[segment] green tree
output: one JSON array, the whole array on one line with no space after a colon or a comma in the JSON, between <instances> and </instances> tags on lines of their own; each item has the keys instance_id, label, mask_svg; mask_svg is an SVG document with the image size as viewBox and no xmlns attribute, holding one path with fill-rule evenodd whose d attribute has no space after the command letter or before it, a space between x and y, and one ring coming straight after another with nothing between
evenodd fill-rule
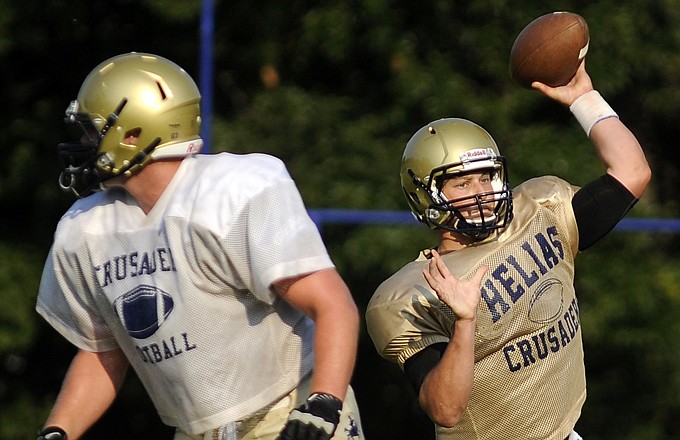
<instances>
[{"instance_id":1,"label":"green tree","mask_svg":"<svg viewBox=\"0 0 680 440\"><path fill-rule=\"evenodd\" d=\"M410 134L430 120L446 116L466 117L487 127L509 159L511 183L549 172L581 185L604 171L587 139L568 111L534 92L518 88L508 79L507 60L514 36L533 18L554 10L569 10L583 15L590 25L591 43L587 63L595 84L644 144L655 173L653 186L630 216L679 216L680 154L674 144L680 136L680 98L680 4L679 0L557 1L547 2L490 0L456 1L359 0L263 2L216 2L214 100L213 151L264 152L284 158L309 208L406 210L398 177L400 155ZM198 79L199 57L200 1L149 0L96 2L55 0L0 1L0 100L4 109L1 121L0 220L0 343L0 439L31 438L49 409L73 349L32 311L40 272L56 223L73 199L59 191L56 144L74 136L62 123L63 112L90 68L110 56L127 51L149 51L172 58ZM589 397L578 427L588 439L672 439L680 435L672 417L680 405L678 326L677 235L615 232L576 261L589 382ZM323 225L323 233L332 256L362 309L379 283L433 241L432 232L416 225ZM368 438L433 438L433 427L418 407L413 392L399 369L378 357L364 331L354 381ZM163 427L133 374L113 407L87 438L170 438L170 429Z\"/></svg>"}]
</instances>

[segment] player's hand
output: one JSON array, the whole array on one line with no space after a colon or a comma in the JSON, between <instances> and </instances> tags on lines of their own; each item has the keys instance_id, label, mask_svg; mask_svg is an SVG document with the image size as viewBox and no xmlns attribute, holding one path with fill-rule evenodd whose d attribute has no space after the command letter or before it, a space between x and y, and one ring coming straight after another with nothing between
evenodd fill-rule
<instances>
[{"instance_id":1,"label":"player's hand","mask_svg":"<svg viewBox=\"0 0 680 440\"><path fill-rule=\"evenodd\" d=\"M305 403L293 410L290 414L287 422L278 439L279 440L329 440L333 435L339 422L342 403L340 400L329 394L315 393L308 398Z\"/></svg>"},{"instance_id":2,"label":"player's hand","mask_svg":"<svg viewBox=\"0 0 680 440\"><path fill-rule=\"evenodd\" d=\"M585 58L579 66L576 73L569 83L563 86L551 87L543 83L537 82L532 83L532 87L552 99L568 107L579 97L593 89L592 81L585 68Z\"/></svg>"},{"instance_id":3,"label":"player's hand","mask_svg":"<svg viewBox=\"0 0 680 440\"><path fill-rule=\"evenodd\" d=\"M475 319L478 305L481 299L481 280L488 270L488 266L481 266L470 279L460 279L452 275L436 250L432 250L432 255L427 268L423 270L423 274L426 280L442 302L449 306L459 319L466 320L471 320Z\"/></svg>"}]
</instances>

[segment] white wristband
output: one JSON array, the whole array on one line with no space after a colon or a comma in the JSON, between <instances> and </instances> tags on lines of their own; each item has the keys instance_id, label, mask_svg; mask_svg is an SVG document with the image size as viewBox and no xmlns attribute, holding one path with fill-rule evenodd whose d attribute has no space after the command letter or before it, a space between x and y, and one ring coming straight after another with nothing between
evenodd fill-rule
<instances>
[{"instance_id":1,"label":"white wristband","mask_svg":"<svg viewBox=\"0 0 680 440\"><path fill-rule=\"evenodd\" d=\"M571 105L570 110L582 127L588 136L594 125L605 119L613 117L618 117L617 113L613 110L600 94L597 90L592 90L577 98Z\"/></svg>"}]
</instances>

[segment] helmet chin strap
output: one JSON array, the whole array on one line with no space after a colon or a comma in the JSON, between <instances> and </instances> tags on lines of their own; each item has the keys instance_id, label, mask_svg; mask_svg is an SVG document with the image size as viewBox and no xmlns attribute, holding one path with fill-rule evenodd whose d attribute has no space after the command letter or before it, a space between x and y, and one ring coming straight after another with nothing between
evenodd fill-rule
<instances>
[{"instance_id":1,"label":"helmet chin strap","mask_svg":"<svg viewBox=\"0 0 680 440\"><path fill-rule=\"evenodd\" d=\"M487 217L483 215L483 218L478 218L466 219L465 222L469 224L471 224L475 226L482 226L486 224L493 223L495 223L496 218L497 218L496 214L492 214Z\"/></svg>"},{"instance_id":2,"label":"helmet chin strap","mask_svg":"<svg viewBox=\"0 0 680 440\"><path fill-rule=\"evenodd\" d=\"M479 221L475 221L458 218L454 218L451 223L456 232L466 235L476 240L482 240L488 237L491 233L492 229L479 229L485 222Z\"/></svg>"}]
</instances>

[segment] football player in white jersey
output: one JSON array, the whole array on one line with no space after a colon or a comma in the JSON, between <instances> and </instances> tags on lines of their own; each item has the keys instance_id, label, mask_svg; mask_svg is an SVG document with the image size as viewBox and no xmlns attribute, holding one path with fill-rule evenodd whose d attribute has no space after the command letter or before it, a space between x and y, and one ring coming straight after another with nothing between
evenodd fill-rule
<instances>
[{"instance_id":1,"label":"football player in white jersey","mask_svg":"<svg viewBox=\"0 0 680 440\"><path fill-rule=\"evenodd\" d=\"M455 118L436 120L418 130L408 142L402 158L401 181L409 206L418 220L439 232L439 245L426 251L379 286L366 309L367 328L379 354L400 366L416 390L420 404L435 423L438 440L487 440L512 439L559 440L580 438L574 430L586 395L585 375L578 306L573 285L574 257L606 235L639 199L649 183L652 174L638 141L594 88L582 62L574 79L565 86L554 88L535 82L534 88L569 108L590 138L607 171L580 189L552 175L531 179L511 190L508 181L506 163L490 133L471 121Z\"/></svg>"},{"instance_id":2,"label":"football player in white jersey","mask_svg":"<svg viewBox=\"0 0 680 440\"><path fill-rule=\"evenodd\" d=\"M128 53L103 61L86 78L65 116L82 129L81 142L60 144L59 151L64 166L59 185L80 197L60 220L44 269L36 309L53 327L78 348L52 410L38 438L52 440L80 438L112 403L130 365L134 368L164 423L176 428L175 439L362 439L361 421L350 381L355 362L359 322L358 310L345 283L338 274L286 168L277 158L261 154L237 155L228 153L201 155L199 92L192 78L175 63L154 54Z\"/></svg>"}]
</instances>

